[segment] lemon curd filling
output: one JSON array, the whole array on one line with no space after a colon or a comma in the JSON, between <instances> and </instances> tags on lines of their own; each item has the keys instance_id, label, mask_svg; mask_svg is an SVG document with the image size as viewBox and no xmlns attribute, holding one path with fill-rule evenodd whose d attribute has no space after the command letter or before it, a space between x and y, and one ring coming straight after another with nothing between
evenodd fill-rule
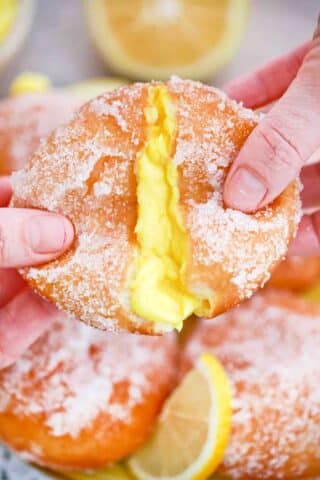
<instances>
[{"instance_id":1,"label":"lemon curd filling","mask_svg":"<svg viewBox=\"0 0 320 480\"><path fill-rule=\"evenodd\" d=\"M186 264L188 245L187 233L184 227L179 205L178 171L172 159L176 133L176 121L174 107L166 88L162 86L152 86L149 90L148 105L145 110L145 115L149 128L148 139L144 149L137 159L136 171L137 183L138 217L136 228L136 232L139 251L136 269L131 284L131 307L134 313L147 320L167 325L172 328L181 329L184 320L201 306L202 299L188 291L184 283L184 275Z\"/></svg>"},{"instance_id":2,"label":"lemon curd filling","mask_svg":"<svg viewBox=\"0 0 320 480\"><path fill-rule=\"evenodd\" d=\"M18 0L0 0L0 43L3 42L10 31L16 19L18 12Z\"/></svg>"}]
</instances>

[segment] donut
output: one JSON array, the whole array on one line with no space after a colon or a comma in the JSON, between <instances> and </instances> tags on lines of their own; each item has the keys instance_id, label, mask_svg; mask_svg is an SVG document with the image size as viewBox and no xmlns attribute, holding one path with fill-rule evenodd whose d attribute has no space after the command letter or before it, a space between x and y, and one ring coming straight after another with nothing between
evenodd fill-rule
<instances>
[{"instance_id":1,"label":"donut","mask_svg":"<svg viewBox=\"0 0 320 480\"><path fill-rule=\"evenodd\" d=\"M117 334L99 331L72 319L62 318L19 359L14 366L0 371L0 440L24 458L42 466L59 470L74 469L92 469L101 468L125 457L135 450L146 438L163 402L175 383L178 364L176 338L171 334L160 336L147 336L122 333Z\"/></svg>"},{"instance_id":2,"label":"donut","mask_svg":"<svg viewBox=\"0 0 320 480\"><path fill-rule=\"evenodd\" d=\"M50 133L76 109L83 103L75 95L53 92L42 94L28 94L22 95L12 98L5 99L0 102L0 175L6 175L23 167L29 156L33 153L40 143L40 139L45 137Z\"/></svg>"},{"instance_id":3,"label":"donut","mask_svg":"<svg viewBox=\"0 0 320 480\"><path fill-rule=\"evenodd\" d=\"M268 286L275 288L282 289L286 289L297 292L303 291L313 286L316 282L320 280L320 256L315 256L303 257L297 256L293 256L287 258L278 265L272 274Z\"/></svg>"},{"instance_id":4,"label":"donut","mask_svg":"<svg viewBox=\"0 0 320 480\"><path fill-rule=\"evenodd\" d=\"M231 438L222 464L218 470L229 478L243 480L296 478L313 477L320 474L320 307L312 305L290 292L267 289L240 306L211 321L201 321L190 336L184 347L181 362L181 375L189 370L199 356L204 351L212 352L222 362L230 379L233 395L233 410Z\"/></svg>"},{"instance_id":5,"label":"donut","mask_svg":"<svg viewBox=\"0 0 320 480\"><path fill-rule=\"evenodd\" d=\"M135 84L107 93L88 103L67 123L55 131L39 148L25 168L13 176L14 192L12 206L41 208L62 213L72 221L75 229L75 243L68 253L51 263L22 271L24 277L37 292L73 316L102 329L156 334L182 329L183 321L193 313L199 316L211 317L224 311L248 297L269 278L270 271L286 252L288 243L294 234L300 217L299 186L294 182L266 209L250 215L226 208L223 203L223 184L229 167L259 119L255 114L227 98L221 91L195 82L174 79L167 83Z\"/></svg>"}]
</instances>

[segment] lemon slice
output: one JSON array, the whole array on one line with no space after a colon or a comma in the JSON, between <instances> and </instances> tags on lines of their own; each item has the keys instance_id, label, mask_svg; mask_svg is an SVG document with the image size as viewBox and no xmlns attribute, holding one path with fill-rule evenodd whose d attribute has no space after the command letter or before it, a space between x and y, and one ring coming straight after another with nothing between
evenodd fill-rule
<instances>
[{"instance_id":1,"label":"lemon slice","mask_svg":"<svg viewBox=\"0 0 320 480\"><path fill-rule=\"evenodd\" d=\"M98 96L104 92L113 90L129 82L126 81L126 80L118 78L106 77L100 77L86 80L78 83L72 84L69 86L67 88L77 95L84 99L84 101L89 100Z\"/></svg>"},{"instance_id":2,"label":"lemon slice","mask_svg":"<svg viewBox=\"0 0 320 480\"><path fill-rule=\"evenodd\" d=\"M95 472L90 473L74 472L69 472L65 473L65 478L72 480L133 480L132 476L123 465L115 465L104 470L100 470Z\"/></svg>"},{"instance_id":3,"label":"lemon slice","mask_svg":"<svg viewBox=\"0 0 320 480\"><path fill-rule=\"evenodd\" d=\"M222 366L212 355L205 353L200 358L194 369L188 373L182 382L167 400L153 432L147 444L128 460L129 467L139 480L175 480L208 479L215 470L221 461L228 443L231 425L231 394L228 380Z\"/></svg>"},{"instance_id":4,"label":"lemon slice","mask_svg":"<svg viewBox=\"0 0 320 480\"><path fill-rule=\"evenodd\" d=\"M8 62L22 46L26 36L30 30L35 10L36 0L0 0L0 68L6 65Z\"/></svg>"},{"instance_id":5,"label":"lemon slice","mask_svg":"<svg viewBox=\"0 0 320 480\"><path fill-rule=\"evenodd\" d=\"M153 79L166 79L173 74L196 79L203 79L216 71L231 59L238 47L246 25L248 6L248 0L123 0L119 1L101 0L84 0L87 19L93 40L106 61L118 72L126 76L148 80Z\"/></svg>"}]
</instances>

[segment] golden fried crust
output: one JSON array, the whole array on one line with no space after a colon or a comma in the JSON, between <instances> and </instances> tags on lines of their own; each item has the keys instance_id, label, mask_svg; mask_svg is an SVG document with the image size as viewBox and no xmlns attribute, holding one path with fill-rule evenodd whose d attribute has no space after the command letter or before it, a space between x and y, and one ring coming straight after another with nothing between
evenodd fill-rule
<instances>
[{"instance_id":1,"label":"golden fried crust","mask_svg":"<svg viewBox=\"0 0 320 480\"><path fill-rule=\"evenodd\" d=\"M169 85L170 92L178 107L178 132L175 156L174 160L179 165L181 201L190 235L190 258L186 275L186 280L192 290L196 292L209 287L215 297L215 306L207 316L213 316L225 311L251 295L256 289L268 280L271 270L286 252L288 243L296 230L297 218L297 205L299 193L297 184L291 184L285 192L269 207L253 215L248 215L226 208L223 203L223 186L228 170L248 136L259 121L256 115L225 98L212 88L193 83L177 82Z\"/></svg>"},{"instance_id":2,"label":"golden fried crust","mask_svg":"<svg viewBox=\"0 0 320 480\"><path fill-rule=\"evenodd\" d=\"M23 167L29 157L39 145L40 139L44 138L48 135L75 110L81 106L81 100L74 96L66 93L51 92L43 94L28 94L6 99L0 102L0 175L6 175Z\"/></svg>"},{"instance_id":3,"label":"golden fried crust","mask_svg":"<svg viewBox=\"0 0 320 480\"><path fill-rule=\"evenodd\" d=\"M287 292L275 291L270 289L254 296L251 300L211 321L202 321L191 336L184 348L181 367L182 374L188 371L203 351L210 351L219 358L224 366L231 382L233 399L232 435L223 463L219 470L231 478L242 480L296 478L312 477L320 474L319 444L320 440L320 308L304 301Z\"/></svg>"},{"instance_id":4,"label":"golden fried crust","mask_svg":"<svg viewBox=\"0 0 320 480\"><path fill-rule=\"evenodd\" d=\"M101 468L110 463L123 458L137 449L146 438L163 402L176 381L177 349L175 338L171 336L149 337L126 334L111 334L90 328L77 321L64 318L55 324L51 331L36 342L32 348L12 367L0 372L0 439L28 460L44 466L60 469L86 469Z\"/></svg>"},{"instance_id":5,"label":"golden fried crust","mask_svg":"<svg viewBox=\"0 0 320 480\"><path fill-rule=\"evenodd\" d=\"M306 290L318 281L320 280L320 257L316 256L304 257L297 257L289 257L279 264L272 274L271 278L267 285L271 287L290 290L293 291L298 292Z\"/></svg>"},{"instance_id":6,"label":"golden fried crust","mask_svg":"<svg viewBox=\"0 0 320 480\"><path fill-rule=\"evenodd\" d=\"M67 254L50 264L23 271L24 277L39 293L73 315L102 329L135 331L145 333L161 333L165 327L142 319L133 314L130 307L129 279L137 253L137 246L134 230L137 218L135 162L147 139L147 127L144 114L148 94L149 84L135 84L104 95L84 106L67 125L58 129L39 149L24 170L15 175L13 205L20 207L34 207L57 211L68 216L74 224L76 235L75 245ZM287 246L295 231L299 216L297 184L292 184L270 207L252 216L224 208L222 197L223 183L229 167L258 120L256 115L228 99L216 89L189 81L173 80L166 85L176 107L177 131L174 160L178 168L181 207L190 243L184 282L192 292L199 294L213 294L214 301L209 315L214 315L231 307L250 295L268 279L270 271L286 252Z\"/></svg>"}]
</instances>

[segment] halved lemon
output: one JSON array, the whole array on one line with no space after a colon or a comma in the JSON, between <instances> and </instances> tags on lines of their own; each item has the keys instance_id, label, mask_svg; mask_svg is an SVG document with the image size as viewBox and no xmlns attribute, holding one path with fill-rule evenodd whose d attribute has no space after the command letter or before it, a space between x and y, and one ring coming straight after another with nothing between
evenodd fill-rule
<instances>
[{"instance_id":1,"label":"halved lemon","mask_svg":"<svg viewBox=\"0 0 320 480\"><path fill-rule=\"evenodd\" d=\"M123 75L146 80L155 79L166 79L173 74L194 79L204 79L216 71L231 59L240 44L246 25L248 6L248 0L123 0L119 1L105 0L84 0L87 19L93 40L108 64Z\"/></svg>"},{"instance_id":2,"label":"halved lemon","mask_svg":"<svg viewBox=\"0 0 320 480\"><path fill-rule=\"evenodd\" d=\"M30 30L35 10L36 0L0 0L0 68L6 65L6 64L22 46L26 36Z\"/></svg>"},{"instance_id":3,"label":"halved lemon","mask_svg":"<svg viewBox=\"0 0 320 480\"><path fill-rule=\"evenodd\" d=\"M222 459L229 440L231 425L231 396L229 383L223 367L212 355L205 353L200 358L196 366L186 376L182 382L167 400L153 432L146 445L130 458L128 464L134 475L140 480L206 480L216 470Z\"/></svg>"}]
</instances>

